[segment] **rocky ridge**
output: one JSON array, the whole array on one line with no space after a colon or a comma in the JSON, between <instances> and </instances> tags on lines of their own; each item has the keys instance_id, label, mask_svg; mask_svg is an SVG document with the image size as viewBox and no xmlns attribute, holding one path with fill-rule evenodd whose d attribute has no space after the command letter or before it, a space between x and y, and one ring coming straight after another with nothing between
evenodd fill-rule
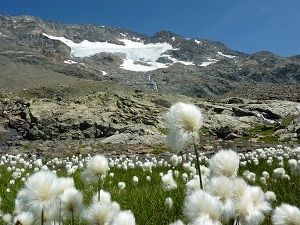
<instances>
[{"instance_id":1,"label":"rocky ridge","mask_svg":"<svg viewBox=\"0 0 300 225\"><path fill-rule=\"evenodd\" d=\"M6 68L0 75L5 79L9 79L11 73L19 77L23 67L33 66L45 72L45 74L67 76L74 78L80 78L98 80L124 85L136 90L147 91L157 91L163 93L174 93L194 97L209 98L221 95L247 85L268 84L274 84L295 85L299 84L300 74L300 60L298 56L288 57L281 57L269 52L263 51L251 55L229 49L221 43L198 38L188 39L168 31L159 31L151 37L124 29L112 27L86 24L61 24L30 16L13 17L5 15L0 15L0 55L1 67ZM74 57L71 47L61 40L48 38L45 34L57 37L63 37L76 44L86 41L93 43L97 42L114 44L116 46L125 46L124 38L132 43L149 44L165 43L173 47L160 55L154 63L161 63L167 67L148 71L135 71L125 70L121 66L127 56L123 53L100 52L86 57ZM134 60L133 65L142 65L146 66L150 63L141 56ZM0 91L5 92L9 90L1 85ZM33 72L38 75L38 70Z\"/></svg>"},{"instance_id":2,"label":"rocky ridge","mask_svg":"<svg viewBox=\"0 0 300 225\"><path fill-rule=\"evenodd\" d=\"M153 92L125 91L110 90L100 91L88 95L76 94L72 97L64 95L53 98L19 98L15 99L1 98L0 105L2 146L3 152L26 146L26 151L37 151L37 149L53 149L63 145L61 152L65 152L69 145L73 151L84 152L88 150L114 152L111 154L120 154L121 148L125 152L130 153L130 149L148 153L158 149L164 149L168 151L165 141L166 130L163 121L164 114L172 104L181 101L193 103L200 107L205 117L204 126L201 130L201 148L210 149L230 143L243 143L243 148L251 143L261 145L266 143L273 144L283 143L288 144L298 144L300 139L300 103L280 100L254 100L232 97L212 102L202 99L197 99L179 95L158 94ZM70 94L70 88L66 93Z\"/></svg>"}]
</instances>

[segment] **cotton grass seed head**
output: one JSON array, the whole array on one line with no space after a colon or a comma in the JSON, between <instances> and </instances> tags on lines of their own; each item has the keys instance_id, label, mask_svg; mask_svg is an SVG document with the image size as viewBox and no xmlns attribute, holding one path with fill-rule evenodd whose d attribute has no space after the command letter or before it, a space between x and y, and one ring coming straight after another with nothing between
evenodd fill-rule
<instances>
[{"instance_id":1,"label":"cotton grass seed head","mask_svg":"<svg viewBox=\"0 0 300 225\"><path fill-rule=\"evenodd\" d=\"M211 174L213 175L217 175L217 176L221 175L229 177L236 177L239 166L239 155L234 151L230 149L228 150L221 150L214 155L209 161L209 167L211 170Z\"/></svg>"},{"instance_id":2,"label":"cotton grass seed head","mask_svg":"<svg viewBox=\"0 0 300 225\"><path fill-rule=\"evenodd\" d=\"M175 152L179 152L188 144L192 141L198 138L198 130L202 127L203 123L203 116L199 108L195 105L181 102L178 102L170 107L169 111L165 114L165 122L166 128L170 131L167 137L167 141Z\"/></svg>"},{"instance_id":3,"label":"cotton grass seed head","mask_svg":"<svg viewBox=\"0 0 300 225\"><path fill-rule=\"evenodd\" d=\"M293 206L289 204L284 203L279 206L275 208L271 217L273 225L299 225L300 223L300 209L295 206Z\"/></svg>"},{"instance_id":4,"label":"cotton grass seed head","mask_svg":"<svg viewBox=\"0 0 300 225\"><path fill-rule=\"evenodd\" d=\"M87 168L82 172L82 176L83 180L87 183L92 183L96 181L100 178L104 178L106 176L108 169L109 171L109 166L108 161L106 157L102 155L95 155L88 161Z\"/></svg>"},{"instance_id":5,"label":"cotton grass seed head","mask_svg":"<svg viewBox=\"0 0 300 225\"><path fill-rule=\"evenodd\" d=\"M54 208L58 205L58 200L57 196L58 192L57 178L56 174L49 171L39 171L30 176L25 183L25 188L21 189L18 194L17 199L18 206L24 211L29 211L37 215L41 215L40 214L43 209L46 213L46 210Z\"/></svg>"},{"instance_id":6,"label":"cotton grass seed head","mask_svg":"<svg viewBox=\"0 0 300 225\"><path fill-rule=\"evenodd\" d=\"M34 217L32 213L28 212L22 212L20 213L14 217L14 224L31 225L35 224L34 223Z\"/></svg>"},{"instance_id":7,"label":"cotton grass seed head","mask_svg":"<svg viewBox=\"0 0 300 225\"><path fill-rule=\"evenodd\" d=\"M177 184L173 177L172 173L168 173L164 175L163 175L161 179L162 179L162 186L165 191L169 191L177 188Z\"/></svg>"},{"instance_id":8,"label":"cotton grass seed head","mask_svg":"<svg viewBox=\"0 0 300 225\"><path fill-rule=\"evenodd\" d=\"M234 181L231 179L227 177L223 176L216 176L218 177L213 177L208 184L206 188L207 192L215 196L217 196L220 200L220 201L224 203L230 199L231 197L234 185Z\"/></svg>"},{"instance_id":9,"label":"cotton grass seed head","mask_svg":"<svg viewBox=\"0 0 300 225\"><path fill-rule=\"evenodd\" d=\"M184 214L188 219L191 223L189 224L216 224L221 225L221 222L219 221L222 211L221 204L217 198L211 195L200 189L187 196L184 202L184 209L183 207Z\"/></svg>"},{"instance_id":10,"label":"cotton grass seed head","mask_svg":"<svg viewBox=\"0 0 300 225\"><path fill-rule=\"evenodd\" d=\"M272 191L266 191L265 193L265 197L266 201L273 203L273 202L277 202L277 198L275 193Z\"/></svg>"},{"instance_id":11,"label":"cotton grass seed head","mask_svg":"<svg viewBox=\"0 0 300 225\"><path fill-rule=\"evenodd\" d=\"M60 197L62 204L62 206L63 210L66 214L75 212L80 210L82 205L83 195L80 191L73 187L65 190L64 192Z\"/></svg>"},{"instance_id":12,"label":"cotton grass seed head","mask_svg":"<svg viewBox=\"0 0 300 225\"><path fill-rule=\"evenodd\" d=\"M98 225L110 224L115 215L120 211L120 207L118 203L117 202L113 202L106 204L100 204L97 202L92 202L91 206L84 211L83 213L83 217L88 223L89 224L100 224Z\"/></svg>"},{"instance_id":13,"label":"cotton grass seed head","mask_svg":"<svg viewBox=\"0 0 300 225\"><path fill-rule=\"evenodd\" d=\"M105 191L101 189L100 192L100 198L99 197L99 192L98 192L93 196L93 200L94 202L98 202L98 199L100 199L100 201L101 204L107 204L111 202L111 195L110 193Z\"/></svg>"},{"instance_id":14,"label":"cotton grass seed head","mask_svg":"<svg viewBox=\"0 0 300 225\"><path fill-rule=\"evenodd\" d=\"M171 209L173 205L173 201L171 197L167 197L165 200L164 204L167 209Z\"/></svg>"},{"instance_id":15,"label":"cotton grass seed head","mask_svg":"<svg viewBox=\"0 0 300 225\"><path fill-rule=\"evenodd\" d=\"M112 225L133 225L137 224L135 222L135 218L132 212L133 211L127 210L123 211L121 211L117 213L112 222Z\"/></svg>"},{"instance_id":16,"label":"cotton grass seed head","mask_svg":"<svg viewBox=\"0 0 300 225\"><path fill-rule=\"evenodd\" d=\"M176 220L176 221L168 225L184 225L184 223L180 220Z\"/></svg>"},{"instance_id":17,"label":"cotton grass seed head","mask_svg":"<svg viewBox=\"0 0 300 225\"><path fill-rule=\"evenodd\" d=\"M2 214L2 219L5 224L10 224L13 218L11 214L7 213L3 215Z\"/></svg>"}]
</instances>

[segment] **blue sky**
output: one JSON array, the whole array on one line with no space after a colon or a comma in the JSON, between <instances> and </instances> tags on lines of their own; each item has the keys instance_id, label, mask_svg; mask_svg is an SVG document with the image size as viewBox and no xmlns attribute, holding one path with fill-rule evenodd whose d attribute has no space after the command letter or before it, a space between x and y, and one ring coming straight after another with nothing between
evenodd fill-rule
<instances>
[{"instance_id":1,"label":"blue sky","mask_svg":"<svg viewBox=\"0 0 300 225\"><path fill-rule=\"evenodd\" d=\"M285 56L300 55L300 0L232 0L185 0L187 1L179 0L105 0L74 0L70 1L58 0L3 0L0 5L0 14L6 14L11 16L26 15L38 16L44 19L64 23L72 23L77 24L86 23L119 27L151 36L158 31L164 30L168 30L187 38L191 38L196 37L221 42L231 49L251 54L263 50L270 51L281 56Z\"/></svg>"}]
</instances>

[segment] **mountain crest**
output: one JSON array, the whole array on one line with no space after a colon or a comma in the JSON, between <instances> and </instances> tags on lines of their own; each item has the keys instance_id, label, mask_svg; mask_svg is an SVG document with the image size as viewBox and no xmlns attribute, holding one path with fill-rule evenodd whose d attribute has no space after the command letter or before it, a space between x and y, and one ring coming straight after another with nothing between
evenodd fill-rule
<instances>
[{"instance_id":1,"label":"mountain crest","mask_svg":"<svg viewBox=\"0 0 300 225\"><path fill-rule=\"evenodd\" d=\"M300 78L300 57L281 57L269 52L261 52L251 55L229 49L223 43L197 38L188 39L169 31L159 31L151 37L143 34L116 27L86 24L63 24L44 20L31 16L12 17L5 15L0 15L0 58L3 65L12 64L19 65L36 65L52 73L58 73L68 76L107 81L132 87L137 90L152 90L160 92L173 92L194 97L213 97L250 84L270 83L299 84ZM1 72L2 77L8 76L13 69Z\"/></svg>"}]
</instances>

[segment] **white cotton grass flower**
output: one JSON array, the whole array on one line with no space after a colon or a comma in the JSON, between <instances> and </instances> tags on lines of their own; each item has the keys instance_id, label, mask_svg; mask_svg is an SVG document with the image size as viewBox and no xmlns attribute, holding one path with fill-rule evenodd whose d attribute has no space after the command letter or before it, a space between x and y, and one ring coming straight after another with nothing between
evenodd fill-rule
<instances>
[{"instance_id":1,"label":"white cotton grass flower","mask_svg":"<svg viewBox=\"0 0 300 225\"><path fill-rule=\"evenodd\" d=\"M152 173L152 171L153 163L151 162L145 162L142 166L142 168L144 172L148 172Z\"/></svg>"},{"instance_id":2,"label":"white cotton grass flower","mask_svg":"<svg viewBox=\"0 0 300 225\"><path fill-rule=\"evenodd\" d=\"M199 189L200 189L199 176L196 176L196 174L193 178L186 183L186 193L189 194L190 194Z\"/></svg>"},{"instance_id":3,"label":"white cotton grass flower","mask_svg":"<svg viewBox=\"0 0 300 225\"><path fill-rule=\"evenodd\" d=\"M234 201L238 201L244 196L246 191L248 187L248 185L244 179L239 177L237 178L235 178L234 181L232 196L234 200Z\"/></svg>"},{"instance_id":4,"label":"white cotton grass flower","mask_svg":"<svg viewBox=\"0 0 300 225\"><path fill-rule=\"evenodd\" d=\"M107 204L111 202L111 194L108 192L101 189L100 191L100 203L103 204ZM93 197L92 201L93 200L95 202L99 202L98 200L99 198L99 192L97 192Z\"/></svg>"},{"instance_id":5,"label":"white cotton grass flower","mask_svg":"<svg viewBox=\"0 0 300 225\"><path fill-rule=\"evenodd\" d=\"M300 209L295 206L288 204L284 203L279 206L277 206L273 212L271 219L273 224L274 225L299 225L300 223Z\"/></svg>"},{"instance_id":6,"label":"white cotton grass flower","mask_svg":"<svg viewBox=\"0 0 300 225\"><path fill-rule=\"evenodd\" d=\"M251 187L253 186L248 186L245 191L243 196L239 196L241 197L235 202L236 206L236 218L238 218L239 223L244 225L256 225L261 224L265 217L265 214L269 213L272 209L270 205L265 199L265 195L261 188L257 186Z\"/></svg>"},{"instance_id":7,"label":"white cotton grass flower","mask_svg":"<svg viewBox=\"0 0 300 225\"><path fill-rule=\"evenodd\" d=\"M132 180L133 184L137 185L135 184L137 184L139 180L137 176L133 176Z\"/></svg>"},{"instance_id":8,"label":"white cotton grass flower","mask_svg":"<svg viewBox=\"0 0 300 225\"><path fill-rule=\"evenodd\" d=\"M205 188L206 191L215 196L219 197L220 201L224 201L224 202L230 198L231 197L234 186L234 181L231 179L227 177L223 176L219 176L217 177L212 177L210 181Z\"/></svg>"},{"instance_id":9,"label":"white cotton grass flower","mask_svg":"<svg viewBox=\"0 0 300 225\"><path fill-rule=\"evenodd\" d=\"M239 166L239 155L234 151L230 149L226 150L221 150L216 153L209 161L209 167L211 171L211 175L213 176L217 176L221 175L229 177L236 177Z\"/></svg>"},{"instance_id":10,"label":"white cotton grass flower","mask_svg":"<svg viewBox=\"0 0 300 225\"><path fill-rule=\"evenodd\" d=\"M146 176L146 181L150 182L151 180L151 176Z\"/></svg>"},{"instance_id":11,"label":"white cotton grass flower","mask_svg":"<svg viewBox=\"0 0 300 225\"><path fill-rule=\"evenodd\" d=\"M183 210L184 214L187 218L189 220L189 224L194 224L217 225L221 225L220 218L222 213L222 209L220 201L215 197L200 189L185 197L184 206Z\"/></svg>"},{"instance_id":12,"label":"white cotton grass flower","mask_svg":"<svg viewBox=\"0 0 300 225\"><path fill-rule=\"evenodd\" d=\"M223 176L218 176L212 178L205 188L206 191L217 198L220 201L222 209L222 214L221 221L227 223L234 217L235 209L234 200L233 202L232 196L234 185L234 181L230 178Z\"/></svg>"},{"instance_id":13,"label":"white cotton grass flower","mask_svg":"<svg viewBox=\"0 0 300 225\"><path fill-rule=\"evenodd\" d=\"M260 177L260 182L264 185L268 184L267 183L267 181L265 177Z\"/></svg>"},{"instance_id":14,"label":"white cotton grass flower","mask_svg":"<svg viewBox=\"0 0 300 225\"><path fill-rule=\"evenodd\" d=\"M198 139L198 130L202 127L203 123L203 116L199 108L195 105L181 102L178 102L170 107L164 118L166 127L169 131L167 138L167 142L171 147L174 152L179 152L187 145Z\"/></svg>"},{"instance_id":15,"label":"white cotton grass flower","mask_svg":"<svg viewBox=\"0 0 300 225\"><path fill-rule=\"evenodd\" d=\"M265 193L265 197L266 201L271 202L269 203L277 202L277 198L275 193L272 191L266 191Z\"/></svg>"},{"instance_id":16,"label":"white cotton grass flower","mask_svg":"<svg viewBox=\"0 0 300 225\"><path fill-rule=\"evenodd\" d=\"M171 209L173 205L173 201L171 197L167 197L164 202L164 204L167 209Z\"/></svg>"},{"instance_id":17,"label":"white cotton grass flower","mask_svg":"<svg viewBox=\"0 0 300 225\"><path fill-rule=\"evenodd\" d=\"M61 203L61 205L63 213L67 218L74 215L75 212L80 212L82 208L83 195L80 191L73 187L71 188L66 189L60 197L62 205ZM73 218L72 218L73 220L75 219Z\"/></svg>"},{"instance_id":18,"label":"white cotton grass flower","mask_svg":"<svg viewBox=\"0 0 300 225\"><path fill-rule=\"evenodd\" d=\"M291 169L291 175L296 176L300 176L300 160L299 162L295 159L290 159L289 158L288 163Z\"/></svg>"},{"instance_id":19,"label":"white cotton grass flower","mask_svg":"<svg viewBox=\"0 0 300 225\"><path fill-rule=\"evenodd\" d=\"M119 189L123 190L124 188L125 190L126 184L125 182L124 182L118 182L118 185Z\"/></svg>"},{"instance_id":20,"label":"white cotton grass flower","mask_svg":"<svg viewBox=\"0 0 300 225\"><path fill-rule=\"evenodd\" d=\"M243 177L248 181L254 183L256 180L256 174L253 172L248 171L250 170L245 170L243 173Z\"/></svg>"},{"instance_id":21,"label":"white cotton grass flower","mask_svg":"<svg viewBox=\"0 0 300 225\"><path fill-rule=\"evenodd\" d=\"M75 185L73 177L58 177L56 184L57 183L58 194L62 194L66 189L73 188L75 187Z\"/></svg>"},{"instance_id":22,"label":"white cotton grass flower","mask_svg":"<svg viewBox=\"0 0 300 225\"><path fill-rule=\"evenodd\" d=\"M184 223L179 219L174 222L168 225L184 225Z\"/></svg>"},{"instance_id":23,"label":"white cotton grass flower","mask_svg":"<svg viewBox=\"0 0 300 225\"><path fill-rule=\"evenodd\" d=\"M3 215L2 216L2 221L6 224L10 224L12 222L13 218L11 214L7 213Z\"/></svg>"},{"instance_id":24,"label":"white cotton grass flower","mask_svg":"<svg viewBox=\"0 0 300 225\"><path fill-rule=\"evenodd\" d=\"M262 187L256 186L251 186L250 190L253 201L253 206L258 210L264 213L265 214L271 211L272 208L271 207L268 201L266 201L265 194L261 188Z\"/></svg>"},{"instance_id":25,"label":"white cotton grass flower","mask_svg":"<svg viewBox=\"0 0 300 225\"><path fill-rule=\"evenodd\" d=\"M110 178L114 177L115 174L112 172L110 174L109 172L109 177L112 177Z\"/></svg>"},{"instance_id":26,"label":"white cotton grass flower","mask_svg":"<svg viewBox=\"0 0 300 225\"><path fill-rule=\"evenodd\" d=\"M179 157L176 155L172 155L170 158L171 165L175 167L178 166L179 162Z\"/></svg>"},{"instance_id":27,"label":"white cotton grass flower","mask_svg":"<svg viewBox=\"0 0 300 225\"><path fill-rule=\"evenodd\" d=\"M183 182L185 182L185 184L188 180L188 174L186 173L182 173L181 177L182 177Z\"/></svg>"},{"instance_id":28,"label":"white cotton grass flower","mask_svg":"<svg viewBox=\"0 0 300 225\"><path fill-rule=\"evenodd\" d=\"M265 177L267 180L270 176L269 173L267 171L263 171L262 173L262 177Z\"/></svg>"},{"instance_id":29,"label":"white cotton grass flower","mask_svg":"<svg viewBox=\"0 0 300 225\"><path fill-rule=\"evenodd\" d=\"M177 178L179 177L180 172L178 170L174 170L173 173L174 177Z\"/></svg>"},{"instance_id":30,"label":"white cotton grass flower","mask_svg":"<svg viewBox=\"0 0 300 225\"><path fill-rule=\"evenodd\" d=\"M20 190L17 196L16 203L21 210L22 211L28 211L32 212L35 216L40 217L42 211L46 213L47 211L58 207L58 187L57 182L58 178L55 174L49 171L40 171L33 174L26 180L25 184L25 188Z\"/></svg>"},{"instance_id":31,"label":"white cotton grass flower","mask_svg":"<svg viewBox=\"0 0 300 225\"><path fill-rule=\"evenodd\" d=\"M298 165L292 169L291 174L294 176L300 176L300 162L298 162Z\"/></svg>"},{"instance_id":32,"label":"white cotton grass flower","mask_svg":"<svg viewBox=\"0 0 300 225\"><path fill-rule=\"evenodd\" d=\"M95 155L88 161L87 168L82 172L82 176L83 180L87 183L92 183L96 181L100 178L102 179L105 178L106 175L109 169L109 166L107 158L103 155Z\"/></svg>"},{"instance_id":33,"label":"white cotton grass flower","mask_svg":"<svg viewBox=\"0 0 300 225\"><path fill-rule=\"evenodd\" d=\"M288 162L289 166L292 168L296 167L298 163L296 159L289 159Z\"/></svg>"},{"instance_id":34,"label":"white cotton grass flower","mask_svg":"<svg viewBox=\"0 0 300 225\"><path fill-rule=\"evenodd\" d=\"M92 202L91 206L86 209L83 213L83 217L88 223L89 224L95 224L99 225L110 224L116 214L120 211L120 207L118 203L117 202L113 202L106 204L99 204L99 202Z\"/></svg>"},{"instance_id":35,"label":"white cotton grass flower","mask_svg":"<svg viewBox=\"0 0 300 225\"><path fill-rule=\"evenodd\" d=\"M274 177L279 178L283 178L286 172L284 168L280 167L276 168L273 170L273 173Z\"/></svg>"},{"instance_id":36,"label":"white cotton grass flower","mask_svg":"<svg viewBox=\"0 0 300 225\"><path fill-rule=\"evenodd\" d=\"M197 175L197 169L193 166L194 167L190 167L189 172L190 170L190 177L193 177Z\"/></svg>"},{"instance_id":37,"label":"white cotton grass flower","mask_svg":"<svg viewBox=\"0 0 300 225\"><path fill-rule=\"evenodd\" d=\"M35 224L34 223L34 217L32 213L30 212L21 212L15 216L13 222L14 220L14 224L31 225Z\"/></svg>"},{"instance_id":38,"label":"white cotton grass flower","mask_svg":"<svg viewBox=\"0 0 300 225\"><path fill-rule=\"evenodd\" d=\"M134 225L136 224L134 215L131 210L124 210L126 211L121 211L116 214L111 224L112 225Z\"/></svg>"},{"instance_id":39,"label":"white cotton grass flower","mask_svg":"<svg viewBox=\"0 0 300 225\"><path fill-rule=\"evenodd\" d=\"M162 186L165 191L169 191L177 188L177 184L173 177L173 174L172 173L168 173L166 174L161 177L162 181Z\"/></svg>"}]
</instances>

